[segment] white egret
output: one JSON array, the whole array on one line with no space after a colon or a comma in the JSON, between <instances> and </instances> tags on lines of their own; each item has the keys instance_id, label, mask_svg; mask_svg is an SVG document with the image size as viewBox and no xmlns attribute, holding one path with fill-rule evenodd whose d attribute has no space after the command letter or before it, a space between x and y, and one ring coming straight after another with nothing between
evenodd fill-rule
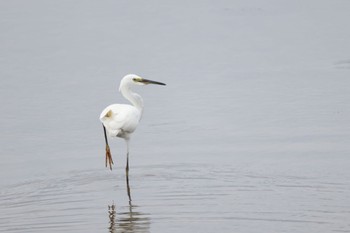
<instances>
[{"instance_id":1,"label":"white egret","mask_svg":"<svg viewBox=\"0 0 350 233\"><path fill-rule=\"evenodd\" d=\"M108 143L107 134L111 137L119 137L125 139L127 147L127 158L126 171L128 176L129 166L129 144L130 136L136 128L142 116L143 110L143 100L140 95L132 91L131 88L134 85L145 85L150 84L167 85L160 82L144 79L134 74L129 74L124 76L120 83L119 90L124 97L132 103L132 105L124 104L113 104L108 106L104 109L100 115L100 120L103 124L105 140L106 144L106 151L105 166L109 165L111 171L113 162L112 157Z\"/></svg>"}]
</instances>

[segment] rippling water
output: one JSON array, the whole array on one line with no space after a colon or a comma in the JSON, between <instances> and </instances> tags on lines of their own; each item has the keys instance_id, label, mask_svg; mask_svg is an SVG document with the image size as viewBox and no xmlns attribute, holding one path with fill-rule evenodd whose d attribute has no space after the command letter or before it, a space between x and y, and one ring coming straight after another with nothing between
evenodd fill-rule
<instances>
[{"instance_id":1,"label":"rippling water","mask_svg":"<svg viewBox=\"0 0 350 233\"><path fill-rule=\"evenodd\" d=\"M349 228L349 182L340 177L315 171L291 173L273 164L265 170L257 169L258 165L252 165L253 161L245 161L248 163L238 165L180 164L160 166L134 167L130 177L132 202L128 201L125 179L122 174L115 175L100 169L92 171L73 171L63 176L38 178L4 187L1 192L1 229L5 232L39 232L43 231L62 232L81 232L85 231L110 232L159 232L164 230L173 232L190 231L212 232L218 229L228 232L233 229L255 232L259 229L288 232L326 231L346 232Z\"/></svg>"},{"instance_id":2,"label":"rippling water","mask_svg":"<svg viewBox=\"0 0 350 233\"><path fill-rule=\"evenodd\" d=\"M297 1L283 4L273 1L199 1L166 3L162 1L26 1L19 0L0 2L0 74L1 78L0 99L2 110L0 121L1 138L0 143L0 232L245 232L350 232L350 214L349 119L350 83L349 49L350 31L348 27L350 4L346 1L308 1L300 5ZM115 166L112 172L104 167L104 141L102 128L98 118L100 111L111 103L124 102L116 89L122 75L132 72L148 78L167 83L166 87L149 86L135 89L144 97L145 109L143 118L131 141L130 183L127 187L125 172L125 143L121 140L112 140L110 144Z\"/></svg>"}]
</instances>

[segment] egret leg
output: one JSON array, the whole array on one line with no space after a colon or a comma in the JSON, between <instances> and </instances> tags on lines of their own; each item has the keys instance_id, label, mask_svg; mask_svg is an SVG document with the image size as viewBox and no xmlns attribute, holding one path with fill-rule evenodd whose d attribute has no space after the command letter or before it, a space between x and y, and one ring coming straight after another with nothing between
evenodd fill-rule
<instances>
[{"instance_id":1,"label":"egret leg","mask_svg":"<svg viewBox=\"0 0 350 233\"><path fill-rule=\"evenodd\" d=\"M129 141L130 140L126 139L127 149L127 158L126 169L126 173L128 176L129 168Z\"/></svg>"},{"instance_id":2,"label":"egret leg","mask_svg":"<svg viewBox=\"0 0 350 233\"><path fill-rule=\"evenodd\" d=\"M127 146L127 155L126 170L126 177L127 191L129 199L129 202L131 202L131 195L129 181L129 140L126 140Z\"/></svg>"},{"instance_id":3,"label":"egret leg","mask_svg":"<svg viewBox=\"0 0 350 233\"><path fill-rule=\"evenodd\" d=\"M105 164L106 168L108 163L109 166L111 171L112 169L112 164L114 164L112 158L112 157L109 146L108 141L107 135L106 133L106 129L104 125L103 126L105 139L106 147L106 151Z\"/></svg>"},{"instance_id":4,"label":"egret leg","mask_svg":"<svg viewBox=\"0 0 350 233\"><path fill-rule=\"evenodd\" d=\"M129 169L128 164L127 162L126 173L126 178L127 192L129 200L130 203L131 201L131 194L129 182L129 177L128 173L129 175Z\"/></svg>"}]
</instances>

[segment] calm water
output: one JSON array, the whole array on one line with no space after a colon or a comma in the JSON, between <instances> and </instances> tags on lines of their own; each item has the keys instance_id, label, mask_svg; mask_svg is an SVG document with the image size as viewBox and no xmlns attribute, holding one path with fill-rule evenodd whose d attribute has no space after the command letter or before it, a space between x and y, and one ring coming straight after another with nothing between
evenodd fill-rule
<instances>
[{"instance_id":1,"label":"calm water","mask_svg":"<svg viewBox=\"0 0 350 233\"><path fill-rule=\"evenodd\" d=\"M165 3L161 1L142 2L118 1L18 1L0 2L0 77L1 129L0 196L0 232L270 232L350 232L350 121L350 45L350 32L348 28L350 5L348 1L310 1L302 4L271 1L201 1ZM128 198L124 169L126 148L123 140L111 140L111 151L116 164L112 172L104 167L104 141L102 127L98 119L101 110L110 103L125 102L117 91L120 78L127 73L135 73L147 78L167 83L166 87L150 86L135 88L143 96L146 106L143 118L131 141L130 189L132 201Z\"/></svg>"}]
</instances>

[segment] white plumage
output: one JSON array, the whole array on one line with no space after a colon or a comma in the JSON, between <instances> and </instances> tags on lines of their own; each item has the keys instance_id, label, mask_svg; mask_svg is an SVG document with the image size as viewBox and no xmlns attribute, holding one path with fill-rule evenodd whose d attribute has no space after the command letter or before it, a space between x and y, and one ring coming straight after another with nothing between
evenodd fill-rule
<instances>
[{"instance_id":1,"label":"white plumage","mask_svg":"<svg viewBox=\"0 0 350 233\"><path fill-rule=\"evenodd\" d=\"M135 107L130 105L122 104L112 104L105 108L102 112L100 116L101 121L105 127L110 137L120 137L128 140L130 134L134 132L142 116L142 112Z\"/></svg>"},{"instance_id":2,"label":"white plumage","mask_svg":"<svg viewBox=\"0 0 350 233\"><path fill-rule=\"evenodd\" d=\"M126 142L127 146L127 160L126 171L128 172L129 167L128 163L129 151L129 142L130 136L135 130L142 116L143 110L143 100L141 96L131 90L132 85L142 85L151 84L166 85L160 82L144 79L134 74L128 74L121 79L119 90L124 97L132 103L132 105L122 104L113 104L108 106L104 109L100 115L100 120L102 123L104 128L106 144L106 167L108 162L111 170L113 162L108 143L107 136L124 138Z\"/></svg>"}]
</instances>

